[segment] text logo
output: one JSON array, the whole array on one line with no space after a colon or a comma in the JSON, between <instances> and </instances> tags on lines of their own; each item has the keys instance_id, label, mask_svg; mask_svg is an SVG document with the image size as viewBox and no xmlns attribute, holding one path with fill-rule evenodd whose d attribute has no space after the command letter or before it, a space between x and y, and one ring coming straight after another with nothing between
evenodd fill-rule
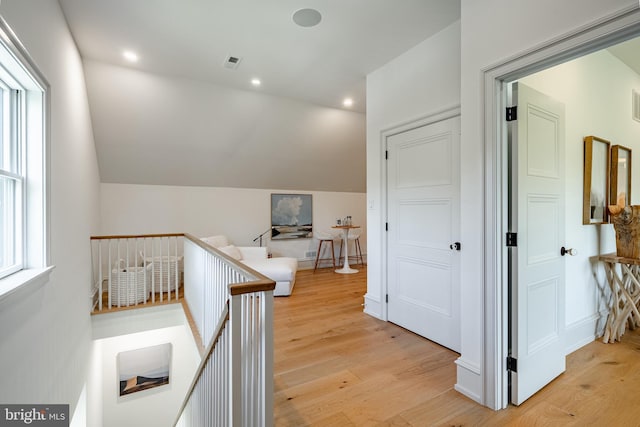
<instances>
[{"instance_id":1,"label":"text logo","mask_svg":"<svg viewBox=\"0 0 640 427\"><path fill-rule=\"evenodd\" d=\"M30 426L43 427L69 427L69 404L43 405L37 405L29 404L21 405L13 404L11 405L0 405L0 427Z\"/></svg>"}]
</instances>

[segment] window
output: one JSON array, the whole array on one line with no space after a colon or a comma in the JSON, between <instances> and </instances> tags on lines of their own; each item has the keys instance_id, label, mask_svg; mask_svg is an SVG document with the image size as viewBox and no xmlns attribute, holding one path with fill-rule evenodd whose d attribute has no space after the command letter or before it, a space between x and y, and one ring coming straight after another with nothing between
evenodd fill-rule
<instances>
[{"instance_id":1,"label":"window","mask_svg":"<svg viewBox=\"0 0 640 427\"><path fill-rule=\"evenodd\" d=\"M47 84L33 64L25 50L4 22L0 20L0 280L22 269L42 268L47 266L47 214L46 203L47 189L47 154L45 101Z\"/></svg>"},{"instance_id":2,"label":"window","mask_svg":"<svg viewBox=\"0 0 640 427\"><path fill-rule=\"evenodd\" d=\"M24 233L23 226L24 206L23 206L25 182L21 136L23 132L18 132L21 120L21 111L19 99L22 92L8 86L6 82L0 80L0 141L2 148L0 155L0 232L4 237L0 243L0 278L23 268L23 240Z\"/></svg>"}]
</instances>

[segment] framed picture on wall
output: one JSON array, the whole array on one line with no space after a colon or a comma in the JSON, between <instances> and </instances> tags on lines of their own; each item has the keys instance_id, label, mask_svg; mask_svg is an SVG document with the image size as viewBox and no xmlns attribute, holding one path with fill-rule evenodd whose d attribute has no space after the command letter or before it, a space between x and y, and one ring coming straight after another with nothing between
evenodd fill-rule
<instances>
[{"instance_id":1,"label":"framed picture on wall","mask_svg":"<svg viewBox=\"0 0 640 427\"><path fill-rule=\"evenodd\" d=\"M121 352L117 354L117 363L119 386L119 396L123 396L161 386L169 384L172 349L171 343L164 344L142 348Z\"/></svg>"},{"instance_id":2,"label":"framed picture on wall","mask_svg":"<svg viewBox=\"0 0 640 427\"><path fill-rule=\"evenodd\" d=\"M271 240L295 239L300 238L312 238L312 195L308 194L271 194L271 225L272 233Z\"/></svg>"},{"instance_id":3,"label":"framed picture on wall","mask_svg":"<svg viewBox=\"0 0 640 427\"><path fill-rule=\"evenodd\" d=\"M611 149L610 182L610 199L609 204L613 205L618 204L618 200L624 200L625 207L631 205L631 198L632 154L632 150L626 147L619 145L613 145Z\"/></svg>"},{"instance_id":4,"label":"framed picture on wall","mask_svg":"<svg viewBox=\"0 0 640 427\"><path fill-rule=\"evenodd\" d=\"M608 213L607 208L609 197L610 146L610 142L601 138L593 136L588 136L584 138L584 172L583 177L584 181L583 190L583 224L600 224L608 222Z\"/></svg>"}]
</instances>

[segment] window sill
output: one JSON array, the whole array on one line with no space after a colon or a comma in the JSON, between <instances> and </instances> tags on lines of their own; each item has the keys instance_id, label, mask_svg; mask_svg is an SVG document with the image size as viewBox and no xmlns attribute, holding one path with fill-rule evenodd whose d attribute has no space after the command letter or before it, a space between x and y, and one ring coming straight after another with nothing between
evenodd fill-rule
<instances>
[{"instance_id":1,"label":"window sill","mask_svg":"<svg viewBox=\"0 0 640 427\"><path fill-rule=\"evenodd\" d=\"M43 268L24 269L0 280L0 302L1 302L8 297L20 291L40 288L46 284L49 280L50 273L54 270L54 266Z\"/></svg>"}]
</instances>

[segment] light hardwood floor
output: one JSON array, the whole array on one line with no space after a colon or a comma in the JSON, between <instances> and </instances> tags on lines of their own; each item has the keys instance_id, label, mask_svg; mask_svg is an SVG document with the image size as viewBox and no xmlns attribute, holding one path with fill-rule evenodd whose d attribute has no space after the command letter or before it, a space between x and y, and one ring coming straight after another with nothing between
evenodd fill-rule
<instances>
[{"instance_id":1,"label":"light hardwood floor","mask_svg":"<svg viewBox=\"0 0 640 427\"><path fill-rule=\"evenodd\" d=\"M622 343L606 344L596 341L567 357L567 372L522 405L495 412L477 404L453 390L456 375L454 361L459 355L390 323L380 321L362 313L363 296L366 291L366 268L356 275L340 275L327 268L316 272L299 270L293 296L276 298L274 307L275 335L275 425L281 426L498 426L640 426L640 335L637 331L625 333Z\"/></svg>"}]
</instances>

